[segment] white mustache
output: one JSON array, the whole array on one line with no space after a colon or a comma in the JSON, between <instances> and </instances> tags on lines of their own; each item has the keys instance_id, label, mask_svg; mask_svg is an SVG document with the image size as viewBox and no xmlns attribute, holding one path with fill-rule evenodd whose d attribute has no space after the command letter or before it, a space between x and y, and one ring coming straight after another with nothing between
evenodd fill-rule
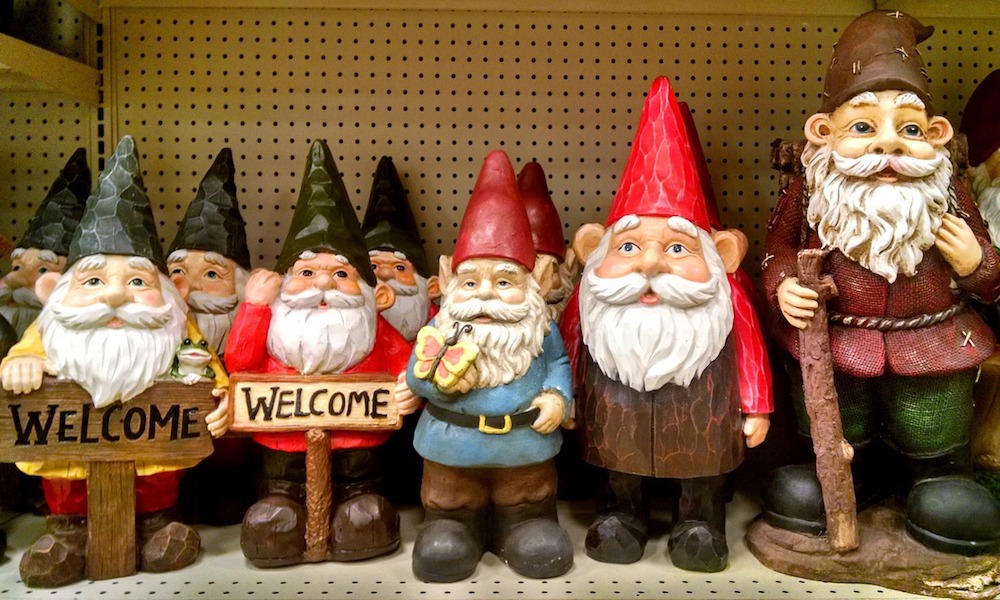
<instances>
[{"instance_id":1,"label":"white mustache","mask_svg":"<svg viewBox=\"0 0 1000 600\"><path fill-rule=\"evenodd\" d=\"M393 279L386 282L396 295L409 296L415 295L420 291L420 286L415 284L411 285L404 284L394 279Z\"/></svg>"},{"instance_id":2,"label":"white mustache","mask_svg":"<svg viewBox=\"0 0 1000 600\"><path fill-rule=\"evenodd\" d=\"M602 278L592 270L587 273L590 292L598 299L607 304L616 305L635 304L643 294L651 291L661 300L668 305L680 308L688 308L705 304L718 292L718 280L714 277L706 282L694 282L672 274L660 274L651 278L639 273L632 273L624 276L612 278Z\"/></svg>"},{"instance_id":3,"label":"white mustache","mask_svg":"<svg viewBox=\"0 0 1000 600\"><path fill-rule=\"evenodd\" d=\"M933 174L939 167L944 158L940 153L929 159L921 159L905 156L882 154L866 154L856 158L845 157L835 152L832 152L833 161L837 170L847 176L862 178L869 177L889 167L899 174L914 178L922 178Z\"/></svg>"},{"instance_id":4,"label":"white mustache","mask_svg":"<svg viewBox=\"0 0 1000 600\"><path fill-rule=\"evenodd\" d=\"M80 307L67 306L61 303L55 303L50 308L55 318L64 326L71 329L91 329L104 326L113 318L117 318L130 327L140 329L156 329L161 328L168 324L171 318L171 306L150 307L132 303L124 304L116 309L106 304L101 303Z\"/></svg>"},{"instance_id":5,"label":"white mustache","mask_svg":"<svg viewBox=\"0 0 1000 600\"><path fill-rule=\"evenodd\" d=\"M512 305L497 299L483 300L474 298L450 305L450 313L453 318L464 321L469 321L481 316L486 316L496 321L511 323L522 320L529 314L530 306L526 301L516 305Z\"/></svg>"},{"instance_id":6,"label":"white mustache","mask_svg":"<svg viewBox=\"0 0 1000 600\"><path fill-rule=\"evenodd\" d=\"M238 296L235 294L225 297L221 297L203 292L197 291L191 293L187 300L188 306L198 312L212 314L224 314L230 312L238 304Z\"/></svg>"},{"instance_id":7,"label":"white mustache","mask_svg":"<svg viewBox=\"0 0 1000 600\"><path fill-rule=\"evenodd\" d=\"M296 294L281 293L280 299L290 308L296 309L303 308L317 308L324 300L329 308L358 308L364 305L365 301L364 295L349 295L336 290L325 290L312 289Z\"/></svg>"}]
</instances>

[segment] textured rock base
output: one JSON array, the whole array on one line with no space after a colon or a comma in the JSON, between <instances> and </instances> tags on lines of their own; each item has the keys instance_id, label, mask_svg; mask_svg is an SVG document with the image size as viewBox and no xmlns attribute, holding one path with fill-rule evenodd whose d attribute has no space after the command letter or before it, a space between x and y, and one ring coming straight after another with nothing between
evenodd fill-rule
<instances>
[{"instance_id":1,"label":"textured rock base","mask_svg":"<svg viewBox=\"0 0 1000 600\"><path fill-rule=\"evenodd\" d=\"M860 546L857 550L841 555L830 550L825 536L810 536L773 527L757 517L748 529L746 539L747 546L760 562L770 569L797 577L829 582L871 584L915 594L966 599L988 599L1000 596L1000 555L985 555L970 557L943 553L925 548L906 533L902 513L895 506L876 506L859 513Z\"/></svg>"}]
</instances>

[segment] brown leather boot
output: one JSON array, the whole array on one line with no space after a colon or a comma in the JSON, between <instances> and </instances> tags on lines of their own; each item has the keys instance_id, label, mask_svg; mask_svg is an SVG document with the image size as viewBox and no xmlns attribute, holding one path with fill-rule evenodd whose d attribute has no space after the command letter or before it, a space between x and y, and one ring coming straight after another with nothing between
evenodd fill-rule
<instances>
[{"instance_id":1,"label":"brown leather boot","mask_svg":"<svg viewBox=\"0 0 1000 600\"><path fill-rule=\"evenodd\" d=\"M82 580L85 576L87 537L86 517L75 515L51 515L46 518L46 530L22 556L20 563L20 576L27 587L46 588L59 587Z\"/></svg>"},{"instance_id":2,"label":"brown leather boot","mask_svg":"<svg viewBox=\"0 0 1000 600\"><path fill-rule=\"evenodd\" d=\"M249 507L243 520L240 539L241 548L245 557L255 566L263 568L279 567L301 563L305 549L305 535L306 513L303 503L304 492L303 485L281 480L269 480L267 484L269 494Z\"/></svg>"},{"instance_id":3,"label":"brown leather boot","mask_svg":"<svg viewBox=\"0 0 1000 600\"><path fill-rule=\"evenodd\" d=\"M138 525L137 530L140 570L150 572L165 572L177 570L193 563L200 553L200 535L190 526L171 519L167 510L138 515Z\"/></svg>"},{"instance_id":4,"label":"brown leather boot","mask_svg":"<svg viewBox=\"0 0 1000 600\"><path fill-rule=\"evenodd\" d=\"M337 503L331 521L329 556L332 561L353 561L366 559L391 552L397 548L400 542L399 519L396 509L385 497L375 492L373 482L360 482L342 486L335 486L335 496Z\"/></svg>"}]
</instances>

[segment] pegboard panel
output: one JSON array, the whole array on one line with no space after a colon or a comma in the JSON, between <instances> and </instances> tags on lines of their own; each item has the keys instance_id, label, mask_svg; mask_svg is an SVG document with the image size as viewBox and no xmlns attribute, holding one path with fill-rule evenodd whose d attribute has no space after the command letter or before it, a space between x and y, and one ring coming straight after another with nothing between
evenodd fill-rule
<instances>
[{"instance_id":1,"label":"pegboard panel","mask_svg":"<svg viewBox=\"0 0 1000 600\"><path fill-rule=\"evenodd\" d=\"M15 243L22 236L28 221L37 209L58 174L75 150L80 147L87 148L92 173L98 164L92 148L92 108L57 93L26 93L0 92L0 201L4 216L0 221L0 234Z\"/></svg>"},{"instance_id":2,"label":"pegboard panel","mask_svg":"<svg viewBox=\"0 0 1000 600\"><path fill-rule=\"evenodd\" d=\"M580 223L602 220L614 194L650 80L661 73L670 77L680 99L689 103L701 133L724 223L745 230L752 243L747 267L756 272L767 214L774 201L775 179L769 168L769 144L775 137L799 137L805 118L815 110L832 46L849 17L534 12L117 8L110 12L111 132L116 138L128 132L137 139L162 238L168 241L212 156L225 145L234 149L240 195L255 263L271 267L279 251L298 192L305 154L312 139L328 140L359 215L366 205L374 168L382 154L392 156L406 186L429 254L449 253L483 157L492 149L506 149L517 169L529 159L541 161L569 240ZM956 120L966 95L991 68L1000 13L987 20L937 22L939 31L925 53L945 115Z\"/></svg>"}]
</instances>

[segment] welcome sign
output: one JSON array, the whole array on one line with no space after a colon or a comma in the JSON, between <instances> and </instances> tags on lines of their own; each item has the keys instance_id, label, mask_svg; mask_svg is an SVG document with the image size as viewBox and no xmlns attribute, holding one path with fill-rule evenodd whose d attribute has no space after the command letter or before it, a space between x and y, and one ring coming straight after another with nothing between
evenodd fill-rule
<instances>
[{"instance_id":1,"label":"welcome sign","mask_svg":"<svg viewBox=\"0 0 1000 600\"><path fill-rule=\"evenodd\" d=\"M254 373L235 373L230 376L230 406L233 413L232 430L248 432L301 431L312 429L341 430L384 430L398 429L402 424L393 396L396 378L388 374L353 374L309 376Z\"/></svg>"}]
</instances>

